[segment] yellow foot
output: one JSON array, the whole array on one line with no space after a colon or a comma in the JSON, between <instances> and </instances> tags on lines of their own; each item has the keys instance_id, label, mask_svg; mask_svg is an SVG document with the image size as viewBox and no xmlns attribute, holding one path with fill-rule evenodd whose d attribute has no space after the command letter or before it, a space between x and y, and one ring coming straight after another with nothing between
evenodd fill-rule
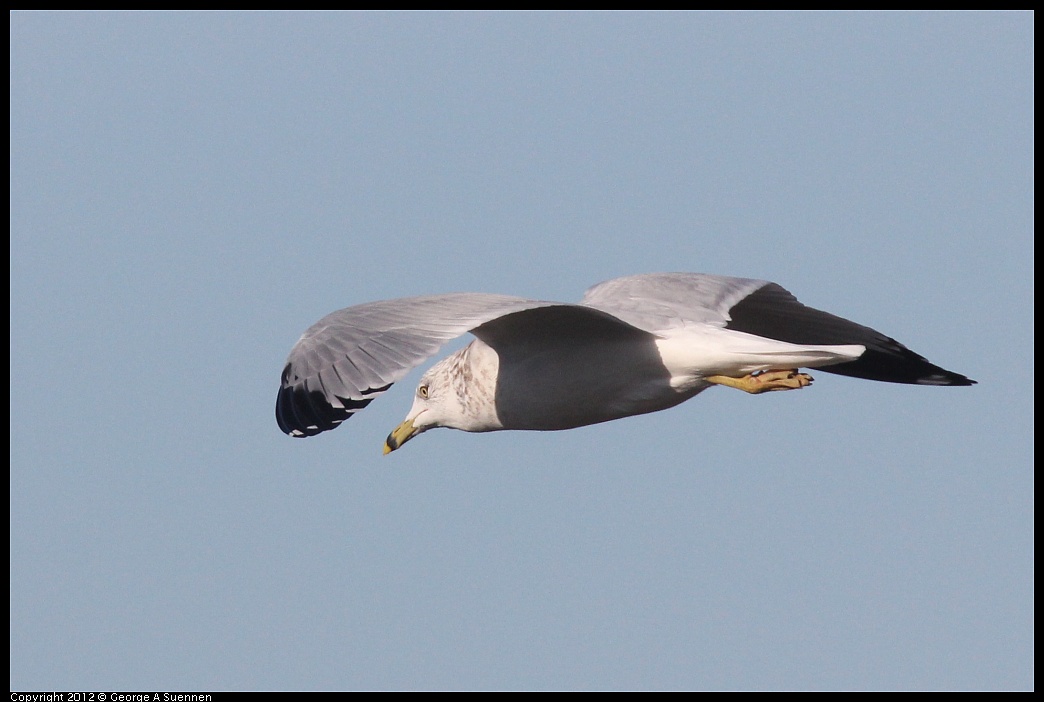
<instances>
[{"instance_id":1,"label":"yellow foot","mask_svg":"<svg viewBox=\"0 0 1044 702\"><path fill-rule=\"evenodd\" d=\"M798 389L808 386L814 381L809 374L801 373L796 369L790 370L775 370L749 374L740 378L716 375L704 378L708 382L728 386L753 394L759 394L765 392Z\"/></svg>"}]
</instances>

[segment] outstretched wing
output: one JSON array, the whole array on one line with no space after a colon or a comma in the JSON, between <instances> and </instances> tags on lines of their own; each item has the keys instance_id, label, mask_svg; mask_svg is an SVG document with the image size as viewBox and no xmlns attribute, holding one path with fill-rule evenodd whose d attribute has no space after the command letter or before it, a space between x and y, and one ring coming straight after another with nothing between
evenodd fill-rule
<instances>
[{"instance_id":1,"label":"outstretched wing","mask_svg":"<svg viewBox=\"0 0 1044 702\"><path fill-rule=\"evenodd\" d=\"M473 293L460 293L385 300L349 307L327 315L309 328L292 349L285 365L276 404L276 419L283 432L296 437L309 436L334 428L367 405L415 367L434 354L445 343L482 324L514 312L557 304L504 295Z\"/></svg>"},{"instance_id":2,"label":"outstretched wing","mask_svg":"<svg viewBox=\"0 0 1044 702\"><path fill-rule=\"evenodd\" d=\"M863 345L867 350L855 361L820 367L821 371L880 381L932 385L972 385L975 381L935 365L895 340L873 329L803 304L784 288L769 281L689 273L665 273L633 276L607 281L588 289L582 303L607 312L647 331L658 333L690 324L708 324L765 338L801 345Z\"/></svg>"}]
</instances>

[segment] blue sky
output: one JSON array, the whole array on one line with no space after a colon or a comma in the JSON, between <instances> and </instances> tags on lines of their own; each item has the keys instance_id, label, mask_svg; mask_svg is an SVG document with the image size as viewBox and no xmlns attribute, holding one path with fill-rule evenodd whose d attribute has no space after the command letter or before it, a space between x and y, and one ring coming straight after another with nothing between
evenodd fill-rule
<instances>
[{"instance_id":1,"label":"blue sky","mask_svg":"<svg viewBox=\"0 0 1044 702\"><path fill-rule=\"evenodd\" d=\"M11 15L11 689L212 689L1033 689L1033 15L1028 13L556 13L15 13ZM282 363L301 331L329 311L369 300L437 292L482 291L573 301L591 284L624 274L678 270L764 278L783 284L804 302L882 330L938 364L981 381L973 388L906 387L819 374L812 390L753 396L718 388L672 410L566 432L429 433L384 458L381 441L407 412L420 368L341 428L307 441L279 432L272 413Z\"/></svg>"}]
</instances>

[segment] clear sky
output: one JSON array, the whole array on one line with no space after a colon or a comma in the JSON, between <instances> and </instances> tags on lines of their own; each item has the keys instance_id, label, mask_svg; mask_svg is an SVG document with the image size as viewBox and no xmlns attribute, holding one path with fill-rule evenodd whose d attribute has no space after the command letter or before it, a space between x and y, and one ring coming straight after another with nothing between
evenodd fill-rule
<instances>
[{"instance_id":1,"label":"clear sky","mask_svg":"<svg viewBox=\"0 0 1044 702\"><path fill-rule=\"evenodd\" d=\"M107 14L14 12L11 17L11 689L67 690L212 689L1033 689L1033 365L1034 15L1026 13L560 13ZM378 298L474 290L575 302L587 286L622 274L691 271L773 279L810 304L882 330L938 364L981 381L975 388L908 387L819 374L812 389L754 397L719 387L669 411L565 432L429 433L383 458L382 439L406 415L421 368L339 429L309 440L286 438L274 423L275 392L286 356L303 329L331 310Z\"/></svg>"}]
</instances>

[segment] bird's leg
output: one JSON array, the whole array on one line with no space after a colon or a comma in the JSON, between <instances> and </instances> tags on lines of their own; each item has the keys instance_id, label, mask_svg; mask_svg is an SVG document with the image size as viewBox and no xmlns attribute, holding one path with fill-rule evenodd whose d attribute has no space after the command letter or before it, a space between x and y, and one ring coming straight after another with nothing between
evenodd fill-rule
<instances>
[{"instance_id":1,"label":"bird's leg","mask_svg":"<svg viewBox=\"0 0 1044 702\"><path fill-rule=\"evenodd\" d=\"M808 386L814 381L809 374L801 373L796 369L789 370L775 370L749 374L739 378L717 375L703 378L708 382L738 389L753 394L759 394L765 392L798 389Z\"/></svg>"}]
</instances>

